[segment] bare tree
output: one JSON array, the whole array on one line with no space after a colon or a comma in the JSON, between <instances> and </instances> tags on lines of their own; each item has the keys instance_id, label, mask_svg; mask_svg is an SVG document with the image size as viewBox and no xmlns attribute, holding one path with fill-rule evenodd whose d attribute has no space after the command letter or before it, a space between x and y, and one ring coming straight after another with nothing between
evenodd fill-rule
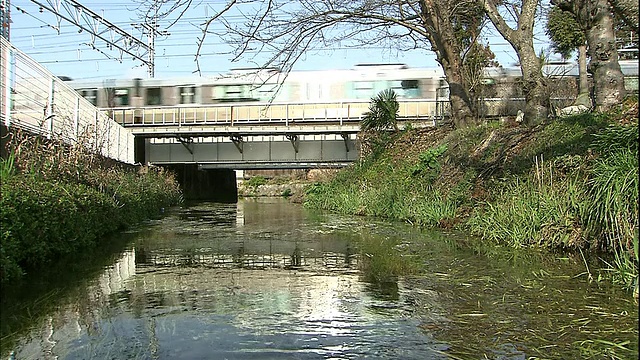
<instances>
[{"instance_id":1,"label":"bare tree","mask_svg":"<svg viewBox=\"0 0 640 360\"><path fill-rule=\"evenodd\" d=\"M478 49L486 53L486 48L476 46L484 17L482 9L474 0L303 0L296 1L278 0L229 0L217 12L201 25L202 34L198 39L199 48L196 56L196 65L199 71L200 50L208 36L216 36L234 46L233 61L241 60L255 63L260 68L278 68L286 75L301 57L319 51L338 47L358 51L361 47L382 46L401 52L419 49L436 52L437 62L442 65L450 90L450 100L455 126L466 126L477 121L477 111L469 92L471 87L465 69L465 59ZM177 4L189 5L190 0L177 0L171 5L176 8ZM167 0L157 1L166 5ZM147 3L155 0L140 0Z\"/></svg>"},{"instance_id":2,"label":"bare tree","mask_svg":"<svg viewBox=\"0 0 640 360\"><path fill-rule=\"evenodd\" d=\"M545 79L542 73L543 60L537 55L533 45L534 25L539 0L523 0L519 2L509 2L497 0L479 0L483 5L488 16L500 34L509 42L516 52L520 63L523 77L523 90L526 102L525 109L525 124L534 125L542 122L547 118L550 106L549 96ZM515 23L515 28L510 27L508 23L512 19Z\"/></svg>"},{"instance_id":3,"label":"bare tree","mask_svg":"<svg viewBox=\"0 0 640 360\"><path fill-rule=\"evenodd\" d=\"M129 10L134 12L137 18L143 23L148 25L155 26L159 21L171 18L171 22L164 27L165 29L169 29L181 19L185 13L193 4L193 0L133 0L132 3L136 5L129 9Z\"/></svg>"},{"instance_id":4,"label":"bare tree","mask_svg":"<svg viewBox=\"0 0 640 360\"><path fill-rule=\"evenodd\" d=\"M586 31L586 35L590 60L588 68L594 79L594 100L597 111L605 111L621 103L625 96L624 79L618 60L614 24L608 0L552 0L552 3L567 11L571 12Z\"/></svg>"}]
</instances>

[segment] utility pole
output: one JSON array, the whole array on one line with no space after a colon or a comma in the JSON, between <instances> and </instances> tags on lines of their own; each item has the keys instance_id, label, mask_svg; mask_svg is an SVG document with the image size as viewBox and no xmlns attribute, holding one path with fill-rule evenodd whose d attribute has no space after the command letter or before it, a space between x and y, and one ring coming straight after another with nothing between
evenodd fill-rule
<instances>
[{"instance_id":1,"label":"utility pole","mask_svg":"<svg viewBox=\"0 0 640 360\"><path fill-rule=\"evenodd\" d=\"M147 36L147 44L149 49L148 54L148 74L149 78L154 78L155 58L155 39L156 35L166 36L170 34L165 30L158 30L159 25L157 25L156 18L157 17L153 17L151 24L132 24L133 27L137 29L141 29L143 35Z\"/></svg>"},{"instance_id":2,"label":"utility pole","mask_svg":"<svg viewBox=\"0 0 640 360\"><path fill-rule=\"evenodd\" d=\"M132 35L118 27L104 18L104 14L100 15L96 13L74 0L29 0L44 9L51 12L56 15L58 24L57 28L59 33L61 18L78 27L80 32L85 31L90 34L91 42L87 44L93 49L108 55L97 48L95 44L97 38L106 43L109 49L117 48L120 56L116 59L121 62L124 54L130 55L135 59L142 61L149 68L149 75L153 78L154 66L153 62L154 58L153 53L154 35L158 33L155 29L149 33L151 34L147 44L136 38ZM143 57L148 54L148 60ZM10 0L0 0L6 2Z\"/></svg>"}]
</instances>

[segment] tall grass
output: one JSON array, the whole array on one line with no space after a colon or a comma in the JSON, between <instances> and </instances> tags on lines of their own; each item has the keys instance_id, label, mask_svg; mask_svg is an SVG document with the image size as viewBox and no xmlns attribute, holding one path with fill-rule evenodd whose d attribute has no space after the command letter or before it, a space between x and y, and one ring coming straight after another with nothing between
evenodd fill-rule
<instances>
[{"instance_id":1,"label":"tall grass","mask_svg":"<svg viewBox=\"0 0 640 360\"><path fill-rule=\"evenodd\" d=\"M493 123L462 130L455 130L440 137L422 139L429 147L413 139L396 142L396 138L380 140L364 160L340 172L332 181L310 186L304 205L337 212L393 218L424 226L457 227L491 242L517 247L538 247L579 251L593 249L611 254L609 270L616 282L630 287L638 272L638 125L608 125L608 115L583 114L542 125L533 129L512 128ZM399 144L408 144L421 150L401 148ZM402 135L411 137L411 131Z\"/></svg>"},{"instance_id":2,"label":"tall grass","mask_svg":"<svg viewBox=\"0 0 640 360\"><path fill-rule=\"evenodd\" d=\"M9 144L10 156L1 163L0 172L2 176L0 204L0 217L2 228L0 235L0 281L19 278L28 269L38 267L62 255L69 254L94 244L100 237L160 213L159 209L181 202L181 193L174 175L166 172L161 168L136 168L120 165L91 153L80 142L75 146L68 146L64 144L14 132Z\"/></svg>"},{"instance_id":3,"label":"tall grass","mask_svg":"<svg viewBox=\"0 0 640 360\"><path fill-rule=\"evenodd\" d=\"M638 179L638 124L624 126L614 125L607 128L596 136L594 143L594 149L599 155L591 167L588 183L588 197L591 205L585 215L587 219L587 231L591 237L603 241L597 245L614 253L613 261L609 264L609 270L613 275L614 281L623 285L628 288L632 287L638 276L638 218L639 214Z\"/></svg>"},{"instance_id":4,"label":"tall grass","mask_svg":"<svg viewBox=\"0 0 640 360\"><path fill-rule=\"evenodd\" d=\"M585 241L582 231L581 211L588 205L584 202L585 190L581 179L571 176L564 176L554 169L554 165L550 162L545 163L543 158L539 157L537 161L538 166L533 169L524 177L513 177L505 179L492 187L492 195L490 200L480 206L467 223L472 233L479 235L486 239L516 247L540 246L547 247L576 248L582 247Z\"/></svg>"},{"instance_id":5,"label":"tall grass","mask_svg":"<svg viewBox=\"0 0 640 360\"><path fill-rule=\"evenodd\" d=\"M630 289L638 275L638 176L637 125L631 126L611 126L595 136L592 146L595 158L576 156L562 156L545 163L542 156L535 157L535 166L524 176L506 178L491 186L492 193L488 200L478 205L477 210L467 222L471 232L498 243L504 243L515 247L540 246L553 248L590 249L611 253L614 257L606 263L614 281Z\"/></svg>"},{"instance_id":6,"label":"tall grass","mask_svg":"<svg viewBox=\"0 0 640 360\"><path fill-rule=\"evenodd\" d=\"M468 197L469 193L459 197L458 191L468 191L468 187L458 185L446 192L437 189L433 184L442 168L442 156L446 151L446 145L428 149L414 158L410 158L405 161L394 161L387 156L378 154L375 161L366 160L344 170L329 182L315 184L308 188L305 200L305 206L333 211L339 213L363 215L402 220L421 225L435 226L454 218L461 199Z\"/></svg>"},{"instance_id":7,"label":"tall grass","mask_svg":"<svg viewBox=\"0 0 640 360\"><path fill-rule=\"evenodd\" d=\"M360 255L359 268L365 281L375 284L394 282L400 277L416 273L420 267L420 260L410 256L401 250L401 244L398 239L381 237L363 233L356 240Z\"/></svg>"},{"instance_id":8,"label":"tall grass","mask_svg":"<svg viewBox=\"0 0 640 360\"><path fill-rule=\"evenodd\" d=\"M0 159L0 183L1 183L9 179L9 177L13 175L15 172L14 161L15 163L15 157L13 154L9 154L9 156L5 159Z\"/></svg>"}]
</instances>

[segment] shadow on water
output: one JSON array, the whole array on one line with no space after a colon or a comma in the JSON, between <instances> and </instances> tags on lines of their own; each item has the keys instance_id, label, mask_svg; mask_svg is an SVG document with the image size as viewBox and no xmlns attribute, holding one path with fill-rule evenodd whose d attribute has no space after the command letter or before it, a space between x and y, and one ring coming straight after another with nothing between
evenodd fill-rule
<instances>
[{"instance_id":1,"label":"shadow on water","mask_svg":"<svg viewBox=\"0 0 640 360\"><path fill-rule=\"evenodd\" d=\"M2 290L2 356L14 349L19 358L49 356L68 359L101 358L151 358L308 359L331 358L432 359L483 358L502 359L555 358L634 358L638 350L638 311L628 294L604 282L588 282L581 257L500 248L487 244L478 245L461 234L430 231L370 219L313 212L277 199L248 199L234 204L192 203L171 210L161 219L107 242L108 246L55 265L19 285Z\"/></svg>"}]
</instances>

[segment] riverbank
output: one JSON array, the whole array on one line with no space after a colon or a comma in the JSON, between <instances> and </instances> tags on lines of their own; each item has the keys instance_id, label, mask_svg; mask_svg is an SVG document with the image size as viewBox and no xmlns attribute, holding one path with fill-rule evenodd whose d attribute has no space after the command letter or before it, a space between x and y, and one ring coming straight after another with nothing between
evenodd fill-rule
<instances>
[{"instance_id":1,"label":"riverbank","mask_svg":"<svg viewBox=\"0 0 640 360\"><path fill-rule=\"evenodd\" d=\"M629 290L638 282L638 104L636 99L627 103L621 112L603 115L588 114L558 119L530 129L505 122L490 122L477 127L455 130L443 126L435 129L406 129L394 134L367 134L363 144L366 157L358 163L342 171L329 181L315 183L308 189L304 202L306 206L347 214L354 214L402 220L421 226L458 229L476 236L484 241L514 247L527 247L580 252L587 251L611 254L610 260L602 274ZM586 268L590 278L594 269Z\"/></svg>"},{"instance_id":2,"label":"riverbank","mask_svg":"<svg viewBox=\"0 0 640 360\"><path fill-rule=\"evenodd\" d=\"M117 163L88 152L81 144L75 147L70 147L51 141L13 132L8 143L8 154L0 165L1 184L0 219L2 226L0 248L0 278L2 282L17 280L27 271L36 271L59 257L75 253L93 246L103 237L160 214L165 208L181 202L181 191L174 176L160 168L130 166Z\"/></svg>"},{"instance_id":3,"label":"riverbank","mask_svg":"<svg viewBox=\"0 0 640 360\"><path fill-rule=\"evenodd\" d=\"M244 178L237 181L238 191L239 198L265 197L284 197L295 203L301 203L308 187L315 182L322 181L327 181L335 176L340 169L328 168L322 169L313 169L306 171L296 171L289 173L276 174L267 172L260 174L251 174Z\"/></svg>"}]
</instances>

